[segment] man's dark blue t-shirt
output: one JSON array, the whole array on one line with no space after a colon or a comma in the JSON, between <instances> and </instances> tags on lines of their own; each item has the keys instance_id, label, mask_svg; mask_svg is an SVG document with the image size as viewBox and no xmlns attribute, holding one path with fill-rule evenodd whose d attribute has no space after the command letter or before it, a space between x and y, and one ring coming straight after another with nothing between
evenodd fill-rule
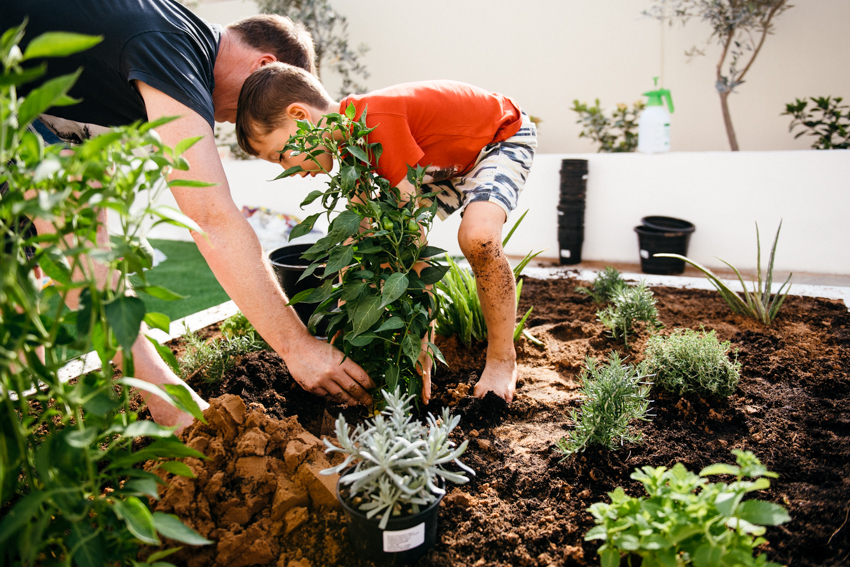
<instances>
[{"instance_id":1,"label":"man's dark blue t-shirt","mask_svg":"<svg viewBox=\"0 0 850 567\"><path fill-rule=\"evenodd\" d=\"M144 102L131 81L139 80L175 99L198 113L214 126L213 90L215 61L222 31L220 26L207 23L173 0L1 0L0 5L0 33L28 19L22 50L28 41L47 31L64 31L103 36L103 41L93 48L69 57L44 59L48 67L47 78L18 90L24 94L45 80L83 68L82 75L68 94L83 101L79 104L49 109L47 118L56 117L78 123L108 127L124 125L147 118Z\"/></svg>"}]
</instances>

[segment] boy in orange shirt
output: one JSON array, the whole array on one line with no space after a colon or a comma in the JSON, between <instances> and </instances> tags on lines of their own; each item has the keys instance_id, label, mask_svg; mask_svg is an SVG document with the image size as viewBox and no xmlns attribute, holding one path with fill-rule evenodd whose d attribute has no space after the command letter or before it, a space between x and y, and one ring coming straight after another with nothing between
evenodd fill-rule
<instances>
[{"instance_id":1,"label":"boy in orange shirt","mask_svg":"<svg viewBox=\"0 0 850 567\"><path fill-rule=\"evenodd\" d=\"M239 97L236 124L237 141L246 152L286 168L301 165L301 176L330 172L334 162L329 154L318 155L319 166L304 156L280 152L297 129L296 120L306 120L318 125L327 112L344 113L350 103L355 107L357 120L368 105L366 124L376 129L369 134L369 143L381 143L383 150L376 172L409 196L415 190L406 178L408 165L426 167L422 192L437 192L438 215L442 220L457 210L463 214L457 240L475 275L481 305L488 331L488 345L485 369L473 392L478 398L490 391L511 402L517 382L516 353L512 339L516 321L515 279L501 244L503 226L510 212L515 209L536 149L536 127L511 99L461 82L435 81L403 84L362 95L350 95L339 103L332 101L316 77L298 68L275 62L258 69L246 80ZM430 365L423 376L423 401L430 399Z\"/></svg>"}]
</instances>

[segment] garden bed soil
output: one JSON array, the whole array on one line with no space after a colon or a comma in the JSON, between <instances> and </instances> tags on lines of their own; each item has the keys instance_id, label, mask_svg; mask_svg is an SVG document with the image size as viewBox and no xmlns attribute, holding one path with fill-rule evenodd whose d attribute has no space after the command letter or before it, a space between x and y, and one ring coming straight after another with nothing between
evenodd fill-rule
<instances>
[{"instance_id":1,"label":"garden bed soil","mask_svg":"<svg viewBox=\"0 0 850 567\"><path fill-rule=\"evenodd\" d=\"M633 496L643 495L642 486L629 478L634 469L647 465L671 467L679 461L694 472L714 462L734 463L733 448L753 451L778 477L760 497L787 507L792 521L767 530L763 551L772 561L795 566L844 565L850 555L850 406L850 313L841 301L790 296L770 328L731 312L715 292L653 286L665 334L677 327L716 329L719 339L731 341L742 364L742 378L736 393L726 399L675 396L653 388L654 419L637 425L645 441L612 451L594 447L564 460L554 444L571 430L567 411L580 405L578 377L586 356L605 357L614 349L638 363L649 334L642 331L625 350L596 319L597 304L573 290L580 282L571 278L540 280L525 278L520 314L535 305L527 327L545 346L521 342L518 349L520 378L515 399L510 405L491 394L479 401L469 395L484 366L484 345L464 348L451 339L438 342L451 367L437 369L430 412L448 405L462 418L456 441L471 440L463 461L478 472L468 484L452 488L441 504L439 543L418 566L525 566L598 565L597 542L584 542L584 534L595 524L585 509L619 485ZM169 485L156 509L173 513L217 543L207 547L187 548L167 560L191 567L269 565L280 567L371 566L352 554L343 517L332 498L333 478L316 474L327 462L317 438L333 433L333 420L341 410L300 389L275 353L260 352L246 355L218 386L193 384L205 398L219 398L207 412L209 425L195 424L183 433L185 441L212 457L206 461L187 459L198 479L167 477ZM365 408L344 409L348 421L364 418Z\"/></svg>"}]
</instances>

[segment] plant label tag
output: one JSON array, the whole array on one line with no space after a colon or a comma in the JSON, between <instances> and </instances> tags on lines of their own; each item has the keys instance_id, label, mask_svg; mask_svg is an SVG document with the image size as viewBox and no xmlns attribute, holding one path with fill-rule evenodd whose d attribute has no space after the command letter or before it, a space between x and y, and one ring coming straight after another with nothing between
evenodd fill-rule
<instances>
[{"instance_id":1,"label":"plant label tag","mask_svg":"<svg viewBox=\"0 0 850 567\"><path fill-rule=\"evenodd\" d=\"M649 254L647 250L640 249L640 257L644 259L648 259L649 258Z\"/></svg>"},{"instance_id":2,"label":"plant label tag","mask_svg":"<svg viewBox=\"0 0 850 567\"><path fill-rule=\"evenodd\" d=\"M571 251L567 249L561 249L560 252L560 256L564 258L569 258L571 254Z\"/></svg>"},{"instance_id":3,"label":"plant label tag","mask_svg":"<svg viewBox=\"0 0 850 567\"><path fill-rule=\"evenodd\" d=\"M408 529L395 531L383 531L383 547L385 552L400 552L415 548L423 544L425 539L425 522Z\"/></svg>"}]
</instances>

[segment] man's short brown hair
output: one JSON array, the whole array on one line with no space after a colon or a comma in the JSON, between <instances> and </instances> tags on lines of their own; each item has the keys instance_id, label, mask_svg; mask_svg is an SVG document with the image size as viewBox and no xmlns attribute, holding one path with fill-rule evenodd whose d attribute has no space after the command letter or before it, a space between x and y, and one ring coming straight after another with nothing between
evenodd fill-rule
<instances>
[{"instance_id":1,"label":"man's short brown hair","mask_svg":"<svg viewBox=\"0 0 850 567\"><path fill-rule=\"evenodd\" d=\"M286 124L286 110L292 103L301 103L323 110L329 109L333 102L317 78L303 69L285 63L275 62L263 66L254 71L243 84L238 101L236 121L236 135L240 147L250 155L258 155L251 142Z\"/></svg>"},{"instance_id":2,"label":"man's short brown hair","mask_svg":"<svg viewBox=\"0 0 850 567\"><path fill-rule=\"evenodd\" d=\"M236 32L241 43L259 51L272 54L278 61L290 64L315 74L315 53L312 38L309 32L301 23L296 23L287 17L271 14L262 14L244 18L230 24L226 27Z\"/></svg>"}]
</instances>

